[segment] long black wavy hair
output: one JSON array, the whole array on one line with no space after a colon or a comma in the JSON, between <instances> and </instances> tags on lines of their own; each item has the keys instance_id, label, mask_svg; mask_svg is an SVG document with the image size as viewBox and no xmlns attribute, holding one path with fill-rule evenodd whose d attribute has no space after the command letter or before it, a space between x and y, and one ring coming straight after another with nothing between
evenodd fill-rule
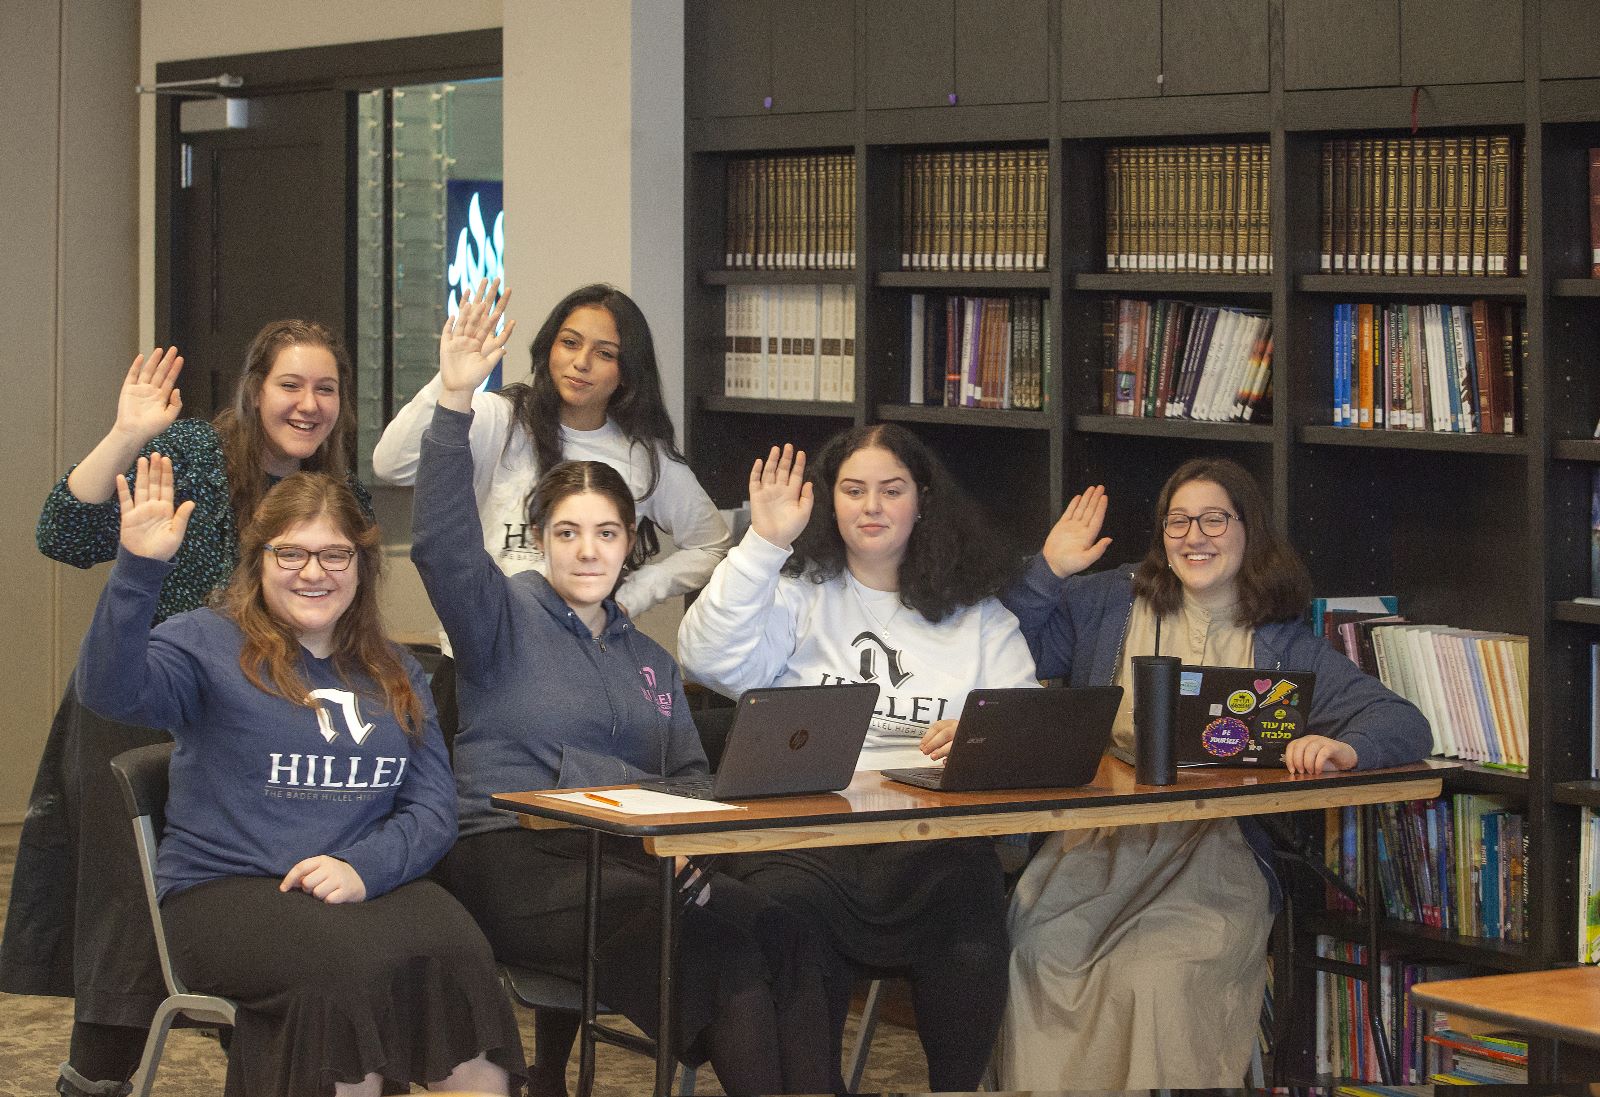
<instances>
[{"instance_id":1,"label":"long black wavy hair","mask_svg":"<svg viewBox=\"0 0 1600 1097\"><path fill-rule=\"evenodd\" d=\"M549 471L563 460L561 425L562 399L549 370L549 355L564 323L575 309L591 306L602 308L613 317L621 343L619 359L620 379L605 411L631 442L641 443L650 463L650 481L642 499L653 494L660 477L660 450L679 463L686 463L676 443L674 426L664 404L655 347L648 323L636 303L618 288L600 282L573 290L552 309L531 344L532 372L530 381L510 384L498 391L512 403L513 414L533 442L540 470Z\"/></svg>"},{"instance_id":2,"label":"long black wavy hair","mask_svg":"<svg viewBox=\"0 0 1600 1097\"><path fill-rule=\"evenodd\" d=\"M1020 558L996 541L996 537L970 498L960 489L928 446L910 430L893 423L854 427L831 438L808 464L807 475L815 491L812 515L784 569L787 574L806 577L818 584L837 578L847 567L846 549L838 524L832 495L843 462L860 449L875 447L888 451L907 468L916 487L920 517L914 525L899 572L900 601L934 623L999 592L1013 576Z\"/></svg>"}]
</instances>

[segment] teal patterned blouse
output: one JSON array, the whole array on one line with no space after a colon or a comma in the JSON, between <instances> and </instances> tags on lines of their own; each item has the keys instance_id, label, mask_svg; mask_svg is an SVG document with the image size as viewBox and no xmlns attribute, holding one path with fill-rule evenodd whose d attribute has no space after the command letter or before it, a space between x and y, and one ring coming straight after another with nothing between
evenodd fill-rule
<instances>
[{"instance_id":1,"label":"teal patterned blouse","mask_svg":"<svg viewBox=\"0 0 1600 1097\"><path fill-rule=\"evenodd\" d=\"M213 591L225 585L238 559L238 527L232 511L228 478L220 438L209 422L199 419L180 419L140 450L142 457L158 451L172 459L176 500L194 499L196 506L182 544L175 559L176 566L164 582L153 624L203 605ZM116 495L99 504L86 504L76 498L67 487L68 469L47 498L37 526L36 539L41 552L52 559L83 569L115 559L119 542L120 510ZM371 516L370 495L352 475L349 481L364 511ZM126 474L131 485L136 480L133 467Z\"/></svg>"}]
</instances>

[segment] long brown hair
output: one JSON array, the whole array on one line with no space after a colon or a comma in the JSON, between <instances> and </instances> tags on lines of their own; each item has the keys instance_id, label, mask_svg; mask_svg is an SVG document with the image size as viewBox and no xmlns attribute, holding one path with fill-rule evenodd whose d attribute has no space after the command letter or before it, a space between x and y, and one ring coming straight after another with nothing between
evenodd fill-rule
<instances>
[{"instance_id":1,"label":"long brown hair","mask_svg":"<svg viewBox=\"0 0 1600 1097\"><path fill-rule=\"evenodd\" d=\"M325 516L356 549L357 587L352 603L335 625L332 658L335 670L348 685L356 675L369 678L382 689L386 708L393 713L413 742L420 742L425 719L425 709L394 646L385 637L377 604L383 564L379 526L367 518L347 483L327 473L301 472L285 478L267 492L240 537L240 560L221 599L220 611L234 621L245 635L239 663L247 679L257 688L306 707L315 707L299 669L301 650L296 632L268 612L263 593L263 569L266 564L264 546L294 527Z\"/></svg>"},{"instance_id":2,"label":"long brown hair","mask_svg":"<svg viewBox=\"0 0 1600 1097\"><path fill-rule=\"evenodd\" d=\"M212 422L221 440L228 473L231 507L237 524L242 527L254 513L268 487L263 458L266 440L259 413L260 393L280 352L291 346L312 346L327 349L334 358L338 373L340 406L336 422L319 449L301 465L304 471L323 471L341 480L349 476L356 433L356 420L352 362L343 344L329 328L314 321L287 319L268 323L255 335L245 355L245 370L236 388L233 404L216 415Z\"/></svg>"},{"instance_id":3,"label":"long brown hair","mask_svg":"<svg viewBox=\"0 0 1600 1097\"><path fill-rule=\"evenodd\" d=\"M1239 624L1253 627L1270 622L1296 619L1303 613L1310 598L1311 584L1308 573L1294 549L1272 528L1264 495L1253 476L1236 462L1222 458L1195 458L1181 465L1166 482L1157 501L1152 544L1133 577L1135 594L1148 600L1158 615L1174 614L1182 604L1182 583L1168 564L1163 523L1177 489L1195 480L1217 484L1226 494L1245 532L1245 549L1236 580Z\"/></svg>"}]
</instances>

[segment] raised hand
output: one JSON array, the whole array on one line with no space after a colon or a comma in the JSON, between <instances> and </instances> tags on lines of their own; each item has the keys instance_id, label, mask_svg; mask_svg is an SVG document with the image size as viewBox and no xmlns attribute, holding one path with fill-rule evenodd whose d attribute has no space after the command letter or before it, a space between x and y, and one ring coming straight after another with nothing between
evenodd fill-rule
<instances>
[{"instance_id":1,"label":"raised hand","mask_svg":"<svg viewBox=\"0 0 1600 1097\"><path fill-rule=\"evenodd\" d=\"M1073 497L1046 539L1042 554L1047 564L1059 579L1079 573L1099 560L1111 543L1111 538L1099 536L1108 504L1104 486L1096 485Z\"/></svg>"},{"instance_id":2,"label":"raised hand","mask_svg":"<svg viewBox=\"0 0 1600 1097\"><path fill-rule=\"evenodd\" d=\"M195 504L191 499L175 507L172 462L165 456L154 452L149 458L139 457L137 464L136 481L131 490L125 476L117 475L116 484L121 511L121 545L132 554L152 559L169 560L175 556L182 541Z\"/></svg>"},{"instance_id":3,"label":"raised hand","mask_svg":"<svg viewBox=\"0 0 1600 1097\"><path fill-rule=\"evenodd\" d=\"M182 407L181 392L174 387L184 361L174 346L164 352L157 347L147 356L137 355L124 379L119 397L114 430L129 439L135 448L142 448L177 419Z\"/></svg>"},{"instance_id":4,"label":"raised hand","mask_svg":"<svg viewBox=\"0 0 1600 1097\"><path fill-rule=\"evenodd\" d=\"M758 535L776 547L787 549L805 528L813 507L813 487L805 478L805 453L786 443L782 448L773 446L767 458L756 460L752 468L749 485L752 527Z\"/></svg>"},{"instance_id":5,"label":"raised hand","mask_svg":"<svg viewBox=\"0 0 1600 1097\"><path fill-rule=\"evenodd\" d=\"M491 283L482 280L475 290L462 298L457 314L446 321L440 337L440 356L441 402L455 410L468 411L472 394L504 357L506 344L515 329L515 321L510 321L497 335L496 330L504 315L511 292L500 293L498 279Z\"/></svg>"},{"instance_id":6,"label":"raised hand","mask_svg":"<svg viewBox=\"0 0 1600 1097\"><path fill-rule=\"evenodd\" d=\"M279 885L281 893L299 889L329 904L361 902L366 896L365 884L355 869L348 863L328 855L318 855L301 861L291 868Z\"/></svg>"}]
</instances>

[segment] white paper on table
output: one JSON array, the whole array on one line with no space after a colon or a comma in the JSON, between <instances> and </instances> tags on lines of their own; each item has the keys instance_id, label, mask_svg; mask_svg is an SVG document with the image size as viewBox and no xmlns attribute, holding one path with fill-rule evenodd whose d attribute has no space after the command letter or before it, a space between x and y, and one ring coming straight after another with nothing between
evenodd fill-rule
<instances>
[{"instance_id":1,"label":"white paper on table","mask_svg":"<svg viewBox=\"0 0 1600 1097\"><path fill-rule=\"evenodd\" d=\"M744 806L680 796L644 789L610 789L601 794L608 800L615 801L615 805L598 800L595 796L582 792L540 793L543 798L568 802L588 807L600 807L623 814L638 815L746 810Z\"/></svg>"}]
</instances>

